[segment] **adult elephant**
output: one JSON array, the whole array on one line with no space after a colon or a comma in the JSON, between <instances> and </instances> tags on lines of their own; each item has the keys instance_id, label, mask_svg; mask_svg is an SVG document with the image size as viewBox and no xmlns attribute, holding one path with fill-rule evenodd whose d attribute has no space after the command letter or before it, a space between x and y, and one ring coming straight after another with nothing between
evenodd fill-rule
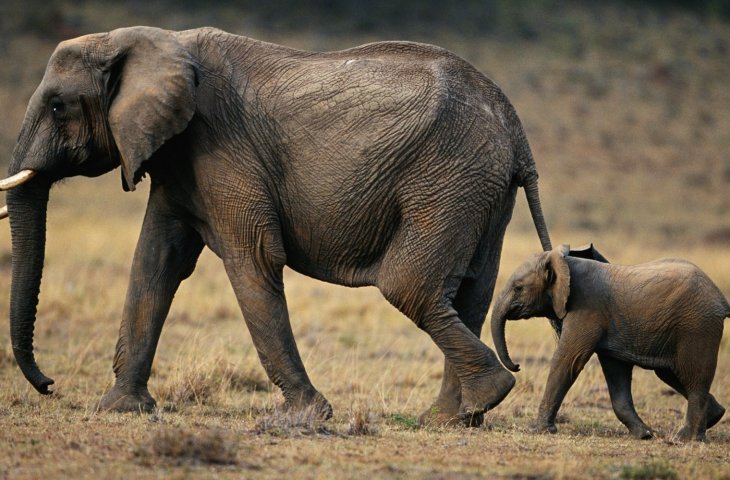
<instances>
[{"instance_id":1,"label":"adult elephant","mask_svg":"<svg viewBox=\"0 0 730 480\"><path fill-rule=\"evenodd\" d=\"M282 389L287 408L317 407L327 417L332 407L310 382L292 336L281 275L285 265L314 278L347 286L376 285L388 300L430 335L446 357L441 393L424 419L476 418L499 403L513 387L514 378L478 338L495 284L503 237L513 209L517 188L524 186L543 249L551 249L539 202L536 169L521 124L511 104L496 85L462 59L438 47L406 42L376 43L338 52L314 53L299 51L208 28L178 32L136 26L62 42L51 57L42 82L30 100L4 188L14 187L7 195L13 246L11 305L11 335L15 357L27 379L43 394L54 381L39 371L33 355L33 333L44 255L46 208L51 184L73 175L97 176L121 166L123 188L131 191L147 172L151 179L150 197L133 263L113 367L117 382L101 401L101 408L125 411L151 408L156 404L146 387L160 333L178 284L192 273L201 250L206 245L223 261L261 361L271 381Z\"/></svg>"}]
</instances>

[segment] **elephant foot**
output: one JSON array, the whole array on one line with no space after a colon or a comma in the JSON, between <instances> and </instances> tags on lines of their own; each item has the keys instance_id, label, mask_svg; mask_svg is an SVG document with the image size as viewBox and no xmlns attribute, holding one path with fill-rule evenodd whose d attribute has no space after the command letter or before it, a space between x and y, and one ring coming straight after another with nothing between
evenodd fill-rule
<instances>
[{"instance_id":1,"label":"elephant foot","mask_svg":"<svg viewBox=\"0 0 730 480\"><path fill-rule=\"evenodd\" d=\"M551 422L547 422L538 420L530 429L530 432L535 433L543 433L556 434L558 431L555 423Z\"/></svg>"},{"instance_id":2,"label":"elephant foot","mask_svg":"<svg viewBox=\"0 0 730 480\"><path fill-rule=\"evenodd\" d=\"M683 442L698 441L702 442L706 441L706 437L704 432L693 433L691 428L687 425L684 425L680 431L676 434L675 439Z\"/></svg>"},{"instance_id":3,"label":"elephant foot","mask_svg":"<svg viewBox=\"0 0 730 480\"><path fill-rule=\"evenodd\" d=\"M458 409L443 409L436 403L418 416L418 425L421 427L455 427L459 426L472 427L478 427L482 425L484 420L484 413L461 414Z\"/></svg>"},{"instance_id":4,"label":"elephant foot","mask_svg":"<svg viewBox=\"0 0 730 480\"><path fill-rule=\"evenodd\" d=\"M655 436L652 431L648 426L644 425L638 425L629 428L630 435L634 438L644 440L651 439Z\"/></svg>"},{"instance_id":5,"label":"elephant foot","mask_svg":"<svg viewBox=\"0 0 730 480\"><path fill-rule=\"evenodd\" d=\"M302 414L311 415L322 420L329 420L333 415L333 409L331 405L322 394L314 390L314 392L298 395L290 395L285 397L284 410L290 415Z\"/></svg>"},{"instance_id":6,"label":"elephant foot","mask_svg":"<svg viewBox=\"0 0 730 480\"><path fill-rule=\"evenodd\" d=\"M156 401L152 397L146 388L142 391L131 393L124 392L115 385L112 389L103 396L99 403L98 408L100 410L123 412L130 412L147 413L153 411L156 405Z\"/></svg>"},{"instance_id":7,"label":"elephant foot","mask_svg":"<svg viewBox=\"0 0 730 480\"><path fill-rule=\"evenodd\" d=\"M462 382L462 400L460 408L460 415L464 418L472 417L476 419L478 415L494 408L506 397L515 385L515 379L513 375L505 369L500 367L499 369L483 374Z\"/></svg>"},{"instance_id":8,"label":"elephant foot","mask_svg":"<svg viewBox=\"0 0 730 480\"><path fill-rule=\"evenodd\" d=\"M726 411L724 407L722 406L711 396L710 401L708 408L708 413L707 417L708 419L706 428L710 428L717 424L723 417Z\"/></svg>"}]
</instances>

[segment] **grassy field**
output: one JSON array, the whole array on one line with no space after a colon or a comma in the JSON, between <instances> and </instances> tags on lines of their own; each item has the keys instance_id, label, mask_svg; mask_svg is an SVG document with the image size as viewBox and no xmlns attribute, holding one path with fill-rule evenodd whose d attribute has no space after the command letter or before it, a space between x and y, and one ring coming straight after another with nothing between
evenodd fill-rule
<instances>
[{"instance_id":1,"label":"grassy field","mask_svg":"<svg viewBox=\"0 0 730 480\"><path fill-rule=\"evenodd\" d=\"M24 381L13 361L7 333L0 333L0 420L0 475L18 479L61 475L76 478L87 476L183 477L193 474L226 477L277 477L289 473L301 478L328 477L335 474L351 477L463 477L550 478L590 476L644 478L650 473L699 478L729 476L730 421L724 420L709 432L707 445L674 444L672 436L683 422L685 403L648 372L636 371L634 392L638 411L660 434L652 441L631 440L613 414L599 365L592 359L569 395L561 411L558 436L529 434L547 374L555 341L545 320L509 323L508 338L514 357L524 365L513 393L486 418L485 427L477 429L415 429L415 417L437 393L443 357L423 332L387 304L375 289L351 289L327 285L287 271L286 284L294 331L312 380L333 403L336 417L324 424L307 417L286 418L276 409L282 400L265 379L219 260L206 252L195 273L180 289L162 336L150 386L162 409L151 415L96 413L95 404L112 382L111 365L129 263L144 202L144 193L124 194L116 188L118 179L112 175L97 180L73 179L52 191L47 262L36 330L37 359L42 368L56 380L56 396L41 397ZM701 264L728 292L730 255L727 249L684 250L683 255ZM506 274L539 245L534 235L522 236L509 229L501 268ZM723 404L730 400L730 344L725 337L713 392ZM604 249L605 255L630 263L667 252L626 249L620 253ZM4 248L0 289L9 290L9 251ZM8 231L0 230L0 245L9 245ZM1 303L0 314L7 319L7 303ZM528 215L522 201L517 216ZM556 229L557 239L567 235Z\"/></svg>"},{"instance_id":2,"label":"grassy field","mask_svg":"<svg viewBox=\"0 0 730 480\"><path fill-rule=\"evenodd\" d=\"M682 423L687 403L647 371L635 371L634 396L638 412L659 434L651 441L632 440L614 415L598 362L592 359L563 403L557 436L529 433L544 386L555 341L546 320L509 323L507 333L511 354L523 366L512 394L486 418L484 428L417 429L415 419L438 392L443 356L427 337L371 288L351 289L329 285L287 271L286 290L295 336L312 381L335 407L335 417L324 424L306 416L287 418L280 413L281 395L266 380L219 259L205 251L193 276L180 289L162 335L149 387L161 407L152 415L98 413L94 406L113 381L111 367L129 268L146 201L145 190L124 194L117 171L99 179L71 179L52 190L49 213L47 256L36 328L36 355L42 370L56 380L55 396L39 397L19 373L11 351L6 319L0 335L0 478L461 478L730 478L730 418L710 430L707 444L678 444L672 438ZM441 44L464 56L502 85L525 123L541 175L541 190L554 243L592 242L614 263L636 263L664 256L680 256L696 262L730 295L730 89L730 27L682 14L665 15L608 10L575 10L536 40L465 37L448 31L404 36ZM8 117L0 128L0 145L8 158L29 95L37 83L56 40L15 32L0 48L0 100ZM306 49L339 48L376 39L375 34L344 37L242 27L220 12L204 21L241 33ZM504 246L498 290L512 270L539 247L521 194ZM86 5L73 12L78 25L100 31L123 23L161 23L120 11L118 24ZM721 404L730 405L730 339L725 332L713 392ZM0 292L10 292L10 240L7 224L0 224ZM163 17L162 27L192 27L197 21L181 14ZM0 318L8 319L8 301L0 301Z\"/></svg>"}]
</instances>

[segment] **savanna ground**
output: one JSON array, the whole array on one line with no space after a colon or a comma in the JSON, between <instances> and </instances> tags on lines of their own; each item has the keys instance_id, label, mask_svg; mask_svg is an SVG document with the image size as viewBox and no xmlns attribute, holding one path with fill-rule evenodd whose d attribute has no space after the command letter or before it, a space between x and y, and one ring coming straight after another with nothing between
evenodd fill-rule
<instances>
[{"instance_id":1,"label":"savanna ground","mask_svg":"<svg viewBox=\"0 0 730 480\"><path fill-rule=\"evenodd\" d=\"M13 360L6 321L0 335L0 476L10 478L160 477L301 478L472 478L730 478L730 418L710 430L707 444L675 444L672 436L682 424L686 403L649 372L635 370L634 397L639 414L659 433L653 441L632 440L613 414L599 364L591 360L561 407L558 435L534 435L529 432L544 386L555 340L546 320L508 323L508 342L515 359L524 365L512 394L487 417L482 428L416 428L416 417L438 392L443 357L427 336L383 300L375 288L349 289L317 282L287 271L286 290L294 331L311 379L333 404L336 416L323 424L306 415L285 418L278 409L282 396L267 382L219 260L205 251L193 276L180 288L162 335L149 388L161 407L152 415L98 413L94 406L113 381L111 367L130 263L146 201L144 190L125 195L116 172L98 179L70 179L53 190L49 210L47 257L36 327L36 355L42 369L56 380L55 395L41 398L23 378ZM612 262L636 263L664 256L680 256L698 263L730 297L730 89L730 26L690 14L603 6L592 9L576 8L522 17L521 34L410 30L386 35L441 44L467 58L504 87L525 124L541 174L541 192L554 243L594 243ZM42 16L12 2L5 3L0 46L0 102L6 115L0 129L1 153L7 160L27 102L59 37L138 23L180 28L210 24L243 34L307 49L336 49L382 38L383 34L289 31L271 23L251 21L230 6L201 13L162 12L136 2L116 3L102 11L87 4L65 5L60 16ZM507 231L497 289L519 262L539 248L521 192L514 220ZM723 405L730 406L730 341L725 333L712 392ZM7 225L0 225L0 292L10 292L10 240ZM8 293L0 304L0 318L8 319Z\"/></svg>"}]
</instances>

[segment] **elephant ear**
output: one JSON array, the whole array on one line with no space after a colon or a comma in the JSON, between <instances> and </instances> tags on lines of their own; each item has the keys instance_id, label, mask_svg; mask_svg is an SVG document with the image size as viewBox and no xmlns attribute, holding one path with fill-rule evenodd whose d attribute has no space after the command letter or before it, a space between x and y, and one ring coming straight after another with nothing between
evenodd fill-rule
<instances>
[{"instance_id":1,"label":"elephant ear","mask_svg":"<svg viewBox=\"0 0 730 480\"><path fill-rule=\"evenodd\" d=\"M576 248L570 249L568 255L572 257L582 258L587 259L593 260L604 263L611 263L594 247L593 243L592 243Z\"/></svg>"},{"instance_id":2,"label":"elephant ear","mask_svg":"<svg viewBox=\"0 0 730 480\"><path fill-rule=\"evenodd\" d=\"M567 263L565 259L566 252L569 252L569 246L564 245L551 251L548 256L545 266L547 273L548 290L552 300L553 309L557 317L563 319L567 313L567 303L570 292L570 271Z\"/></svg>"},{"instance_id":3,"label":"elephant ear","mask_svg":"<svg viewBox=\"0 0 730 480\"><path fill-rule=\"evenodd\" d=\"M172 32L150 27L134 27L115 30L109 33L106 40L110 49L103 68L107 75L107 89L109 97L108 118L110 128L121 157L123 185L126 191L133 190L142 177L142 163L147 160L168 140L184 130L195 113L196 73L191 56L177 40Z\"/></svg>"}]
</instances>

